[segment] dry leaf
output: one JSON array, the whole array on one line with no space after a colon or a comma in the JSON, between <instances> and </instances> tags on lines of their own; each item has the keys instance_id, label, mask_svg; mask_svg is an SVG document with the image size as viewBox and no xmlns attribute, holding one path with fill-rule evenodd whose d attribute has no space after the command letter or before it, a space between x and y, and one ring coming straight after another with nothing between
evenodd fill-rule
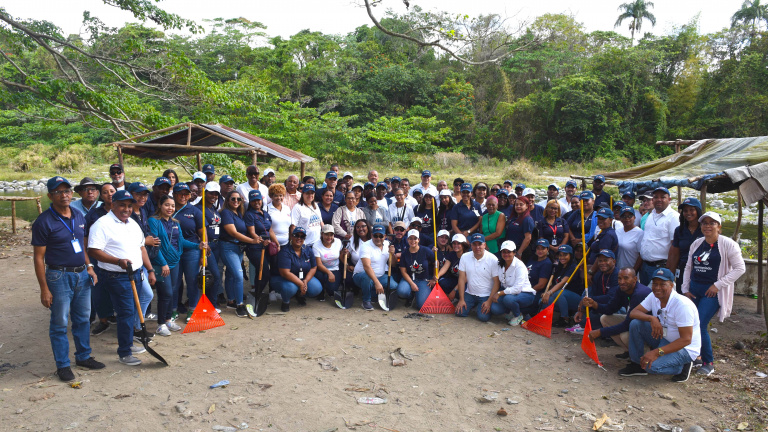
<instances>
[{"instance_id":1,"label":"dry leaf","mask_svg":"<svg viewBox=\"0 0 768 432\"><path fill-rule=\"evenodd\" d=\"M209 407L208 412L208 414L212 414L215 410L215 404L213 404Z\"/></svg>"},{"instance_id":2,"label":"dry leaf","mask_svg":"<svg viewBox=\"0 0 768 432\"><path fill-rule=\"evenodd\" d=\"M358 387L358 388L351 387L343 389L346 391L362 392L366 392L372 390L369 388L362 388Z\"/></svg>"},{"instance_id":3,"label":"dry leaf","mask_svg":"<svg viewBox=\"0 0 768 432\"><path fill-rule=\"evenodd\" d=\"M592 429L597 432L606 422L610 420L607 414L603 413L602 417L598 419L595 421Z\"/></svg>"},{"instance_id":4,"label":"dry leaf","mask_svg":"<svg viewBox=\"0 0 768 432\"><path fill-rule=\"evenodd\" d=\"M82 382L73 382L69 384L71 388L75 389L79 389L82 388Z\"/></svg>"},{"instance_id":5,"label":"dry leaf","mask_svg":"<svg viewBox=\"0 0 768 432\"><path fill-rule=\"evenodd\" d=\"M737 425L737 430L744 430L748 428L749 426L750 425L746 422L742 422Z\"/></svg>"}]
</instances>

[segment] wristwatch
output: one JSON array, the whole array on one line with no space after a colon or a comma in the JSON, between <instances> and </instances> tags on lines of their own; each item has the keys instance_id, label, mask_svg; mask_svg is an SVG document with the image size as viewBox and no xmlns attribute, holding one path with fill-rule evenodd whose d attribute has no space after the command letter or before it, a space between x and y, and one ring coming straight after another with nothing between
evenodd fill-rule
<instances>
[{"instance_id":1,"label":"wristwatch","mask_svg":"<svg viewBox=\"0 0 768 432\"><path fill-rule=\"evenodd\" d=\"M658 348L658 354L659 356L663 356L665 354L663 350L660 348Z\"/></svg>"},{"instance_id":2,"label":"wristwatch","mask_svg":"<svg viewBox=\"0 0 768 432\"><path fill-rule=\"evenodd\" d=\"M90 268L94 267L94 265L90 263L86 265L88 266L86 267Z\"/></svg>"},{"instance_id":3,"label":"wristwatch","mask_svg":"<svg viewBox=\"0 0 768 432\"><path fill-rule=\"evenodd\" d=\"M154 273L155 271L152 267L151 269L147 269L147 272L150 273Z\"/></svg>"}]
</instances>

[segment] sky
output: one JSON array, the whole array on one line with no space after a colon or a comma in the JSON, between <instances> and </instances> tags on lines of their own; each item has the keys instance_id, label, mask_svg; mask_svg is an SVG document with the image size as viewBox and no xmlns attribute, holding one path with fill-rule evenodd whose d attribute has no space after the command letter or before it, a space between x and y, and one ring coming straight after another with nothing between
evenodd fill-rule
<instances>
[{"instance_id":1,"label":"sky","mask_svg":"<svg viewBox=\"0 0 768 432\"><path fill-rule=\"evenodd\" d=\"M372 25L364 9L354 0L297 0L279 1L245 0L164 0L158 4L167 11L203 24L202 19L241 17L266 24L268 36L281 36L286 38L304 29L330 34L345 34L362 25ZM440 10L474 16L493 13L509 18L512 23L530 20L545 13L562 13L573 15L577 21L585 25L586 31L613 30L620 4L631 0L557 0L535 1L483 0L470 2L454 0L410 0L410 4L419 6L425 10ZM99 0L8 0L4 6L7 12L18 18L46 19L61 27L66 34L81 33L82 11L87 10L110 26L119 27L125 23L138 21L128 13L106 5ZM643 31L659 35L672 33L674 29L689 22L699 13L699 29L701 33L712 33L730 25L730 18L741 6L742 0L697 1L691 0L656 0L652 12L658 20L654 28L647 22L643 22ZM401 14L408 12L401 0L383 0L381 5L374 9L375 15L380 19L388 7ZM615 30L629 38L628 20Z\"/></svg>"}]
</instances>

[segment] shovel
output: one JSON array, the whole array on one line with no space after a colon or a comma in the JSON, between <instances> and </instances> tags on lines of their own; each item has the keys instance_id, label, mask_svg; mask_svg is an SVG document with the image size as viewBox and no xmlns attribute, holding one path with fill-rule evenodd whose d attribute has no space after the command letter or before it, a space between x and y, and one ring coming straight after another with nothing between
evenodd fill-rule
<instances>
[{"instance_id":1,"label":"shovel","mask_svg":"<svg viewBox=\"0 0 768 432\"><path fill-rule=\"evenodd\" d=\"M349 306L347 306L347 293L346 288L347 254L345 253L342 259L343 273L341 285L334 294L334 299L337 306L341 309L346 309L352 306L351 305L352 301L349 301Z\"/></svg>"},{"instance_id":2,"label":"shovel","mask_svg":"<svg viewBox=\"0 0 768 432\"><path fill-rule=\"evenodd\" d=\"M268 305L269 299L269 292L264 290L265 287L261 284L265 252L265 248L262 246L260 261L259 273L258 277L256 298L255 303L254 309L255 309L254 315L257 317L262 316L266 311Z\"/></svg>"},{"instance_id":3,"label":"shovel","mask_svg":"<svg viewBox=\"0 0 768 432\"><path fill-rule=\"evenodd\" d=\"M142 312L134 278L134 272L131 263L128 263L127 267L127 271L130 281L137 310L139 315L142 334L140 339L146 351L165 365L169 366L166 360L151 348L148 345L149 340L146 336L148 333L146 329L143 312Z\"/></svg>"}]
</instances>

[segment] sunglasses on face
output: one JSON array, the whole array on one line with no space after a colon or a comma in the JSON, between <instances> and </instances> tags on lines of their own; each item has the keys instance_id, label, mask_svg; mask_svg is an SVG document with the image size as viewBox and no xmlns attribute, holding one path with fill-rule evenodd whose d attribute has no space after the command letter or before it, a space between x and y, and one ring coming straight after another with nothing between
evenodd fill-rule
<instances>
[{"instance_id":1,"label":"sunglasses on face","mask_svg":"<svg viewBox=\"0 0 768 432\"><path fill-rule=\"evenodd\" d=\"M403 232L406 230L403 228L395 228L394 231L397 232Z\"/></svg>"},{"instance_id":2,"label":"sunglasses on face","mask_svg":"<svg viewBox=\"0 0 768 432\"><path fill-rule=\"evenodd\" d=\"M110 171L110 175L118 175L123 173L123 171L121 170L116 170L114 171Z\"/></svg>"},{"instance_id":3,"label":"sunglasses on face","mask_svg":"<svg viewBox=\"0 0 768 432\"><path fill-rule=\"evenodd\" d=\"M293 236L295 239L302 240L306 239L306 235L302 234L294 234L294 236Z\"/></svg>"},{"instance_id":4,"label":"sunglasses on face","mask_svg":"<svg viewBox=\"0 0 768 432\"><path fill-rule=\"evenodd\" d=\"M384 235L380 234L377 234L373 235L373 238L384 238Z\"/></svg>"},{"instance_id":5,"label":"sunglasses on face","mask_svg":"<svg viewBox=\"0 0 768 432\"><path fill-rule=\"evenodd\" d=\"M234 197L230 198L230 201L233 202L239 202L243 201L242 198L237 197Z\"/></svg>"},{"instance_id":6,"label":"sunglasses on face","mask_svg":"<svg viewBox=\"0 0 768 432\"><path fill-rule=\"evenodd\" d=\"M259 172L251 172L246 174L248 175L246 176L258 176L259 174Z\"/></svg>"}]
</instances>

